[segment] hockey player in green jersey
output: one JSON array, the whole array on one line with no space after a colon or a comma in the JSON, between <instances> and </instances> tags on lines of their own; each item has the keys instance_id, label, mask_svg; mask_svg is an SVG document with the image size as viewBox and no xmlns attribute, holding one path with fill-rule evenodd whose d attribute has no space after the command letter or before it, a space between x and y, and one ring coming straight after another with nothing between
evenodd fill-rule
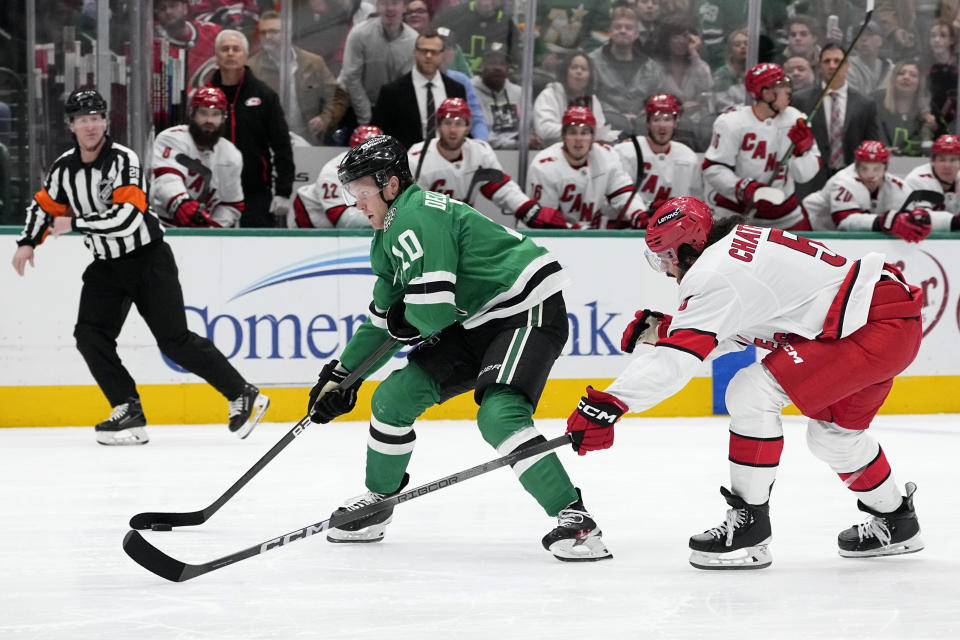
<instances>
[{"instance_id":1,"label":"hockey player in green jersey","mask_svg":"<svg viewBox=\"0 0 960 640\"><path fill-rule=\"evenodd\" d=\"M340 359L327 362L310 394L309 415L314 422L325 423L353 409L360 383L344 388L338 384L389 335L402 344L417 345L403 368L393 372L374 391L367 451L365 493L346 502L340 510L354 510L399 492L407 483L406 469L415 444L414 421L429 407L471 390L479 407L476 420L484 439L503 455L545 440L534 427L532 417L552 366L566 342L568 332L566 311L561 289L566 279L557 260L533 241L494 222L468 206L445 195L421 190L413 181L404 147L391 136L376 136L349 151L338 169L345 199L368 217L375 231L370 253L375 279L369 317L345 346ZM612 557L602 542L600 531L554 452L524 459L513 466L522 485L559 524L542 539L543 546L561 560L586 561ZM382 539L393 512L392 507L328 533L330 542L375 542ZM370 372L388 360L386 355Z\"/></svg>"}]
</instances>

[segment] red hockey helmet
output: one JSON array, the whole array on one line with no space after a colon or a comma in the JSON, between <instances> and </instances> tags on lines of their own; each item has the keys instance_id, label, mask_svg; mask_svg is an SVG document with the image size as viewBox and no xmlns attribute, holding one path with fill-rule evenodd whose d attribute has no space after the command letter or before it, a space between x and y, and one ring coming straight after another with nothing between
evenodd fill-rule
<instances>
[{"instance_id":1,"label":"red hockey helmet","mask_svg":"<svg viewBox=\"0 0 960 640\"><path fill-rule=\"evenodd\" d=\"M935 141L932 148L932 155L944 154L949 155L960 155L960 137L952 134L945 134L938 137Z\"/></svg>"},{"instance_id":2,"label":"red hockey helmet","mask_svg":"<svg viewBox=\"0 0 960 640\"><path fill-rule=\"evenodd\" d=\"M882 142L874 140L864 140L854 152L855 160L859 162L879 162L887 164L889 160L889 152Z\"/></svg>"},{"instance_id":3,"label":"red hockey helmet","mask_svg":"<svg viewBox=\"0 0 960 640\"><path fill-rule=\"evenodd\" d=\"M751 95L755 100L759 100L761 95L762 89L772 87L786 78L784 71L779 65L767 62L763 62L755 65L745 74L745 86L747 93Z\"/></svg>"},{"instance_id":4,"label":"red hockey helmet","mask_svg":"<svg viewBox=\"0 0 960 640\"><path fill-rule=\"evenodd\" d=\"M436 112L438 121L447 118L463 118L469 122L471 119L471 113L468 103L462 98L446 98L440 105Z\"/></svg>"},{"instance_id":5,"label":"red hockey helmet","mask_svg":"<svg viewBox=\"0 0 960 640\"><path fill-rule=\"evenodd\" d=\"M352 148L357 146L368 139L382 134L382 130L378 126L372 125L360 125L356 127L349 140L349 147Z\"/></svg>"},{"instance_id":6,"label":"red hockey helmet","mask_svg":"<svg viewBox=\"0 0 960 640\"><path fill-rule=\"evenodd\" d=\"M574 106L567 109L564 113L562 119L562 126L566 127L570 125L587 125L596 130L596 118L589 108L581 106Z\"/></svg>"},{"instance_id":7,"label":"red hockey helmet","mask_svg":"<svg viewBox=\"0 0 960 640\"><path fill-rule=\"evenodd\" d=\"M648 248L647 259L656 271L666 271L667 262L677 264L680 245L689 245L695 250L699 252L705 248L708 235L712 227L712 212L704 202L694 197L686 196L668 200L658 207L648 223L645 239Z\"/></svg>"},{"instance_id":8,"label":"red hockey helmet","mask_svg":"<svg viewBox=\"0 0 960 640\"><path fill-rule=\"evenodd\" d=\"M658 113L667 113L679 117L682 111L681 106L672 94L654 94L648 100L645 105L646 117L649 118Z\"/></svg>"},{"instance_id":9,"label":"red hockey helmet","mask_svg":"<svg viewBox=\"0 0 960 640\"><path fill-rule=\"evenodd\" d=\"M227 108L227 100L225 95L222 90L216 87L208 86L196 90L193 95L190 102L191 108L202 107L218 108L226 114Z\"/></svg>"}]
</instances>

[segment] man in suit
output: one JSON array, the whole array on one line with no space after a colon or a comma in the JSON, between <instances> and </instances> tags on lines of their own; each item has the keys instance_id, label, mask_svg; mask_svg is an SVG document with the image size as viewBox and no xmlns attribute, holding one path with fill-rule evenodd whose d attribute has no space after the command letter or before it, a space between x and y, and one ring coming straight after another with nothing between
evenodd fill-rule
<instances>
[{"instance_id":1,"label":"man in suit","mask_svg":"<svg viewBox=\"0 0 960 640\"><path fill-rule=\"evenodd\" d=\"M832 175L853 162L855 150L863 140L876 139L879 135L876 106L872 100L849 87L846 81L847 63L836 74L820 108L809 125L813 131L818 146L821 150L822 164L821 169L811 181L799 185L796 192L799 199L822 188ZM821 50L818 65L820 81L814 86L793 94L791 104L805 113L809 114L827 83L838 68L843 57L843 50L836 43L829 43Z\"/></svg>"},{"instance_id":2,"label":"man in suit","mask_svg":"<svg viewBox=\"0 0 960 640\"><path fill-rule=\"evenodd\" d=\"M427 30L416 39L414 54L414 67L410 72L383 86L374 109L372 122L381 128L385 134L393 136L407 148L420 141L435 136L437 125L436 110L446 98L467 98L464 86L440 72L441 57L445 47L443 38L434 30Z\"/></svg>"}]
</instances>

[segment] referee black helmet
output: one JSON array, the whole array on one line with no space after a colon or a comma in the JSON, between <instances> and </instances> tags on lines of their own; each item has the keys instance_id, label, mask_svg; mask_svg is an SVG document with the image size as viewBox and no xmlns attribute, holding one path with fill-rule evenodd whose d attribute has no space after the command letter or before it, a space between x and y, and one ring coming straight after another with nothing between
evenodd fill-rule
<instances>
[{"instance_id":1,"label":"referee black helmet","mask_svg":"<svg viewBox=\"0 0 960 640\"><path fill-rule=\"evenodd\" d=\"M107 103L100 93L94 89L88 88L74 90L68 97L65 104L65 111L68 121L72 121L74 117L82 115L89 115L98 114L105 118L108 108Z\"/></svg>"}]
</instances>

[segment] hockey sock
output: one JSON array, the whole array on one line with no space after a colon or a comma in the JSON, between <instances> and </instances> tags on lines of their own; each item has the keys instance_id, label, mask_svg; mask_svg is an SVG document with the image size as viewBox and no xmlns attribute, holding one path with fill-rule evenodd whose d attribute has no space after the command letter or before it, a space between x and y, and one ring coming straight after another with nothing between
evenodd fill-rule
<instances>
[{"instance_id":1,"label":"hockey sock","mask_svg":"<svg viewBox=\"0 0 960 640\"><path fill-rule=\"evenodd\" d=\"M532 421L533 407L524 394L506 385L492 385L485 390L477 417L479 427L483 438L503 455L545 440L535 428ZM550 516L556 516L564 507L580 499L570 479L555 453L548 453L521 460L512 466L526 492L531 494Z\"/></svg>"}]
</instances>

